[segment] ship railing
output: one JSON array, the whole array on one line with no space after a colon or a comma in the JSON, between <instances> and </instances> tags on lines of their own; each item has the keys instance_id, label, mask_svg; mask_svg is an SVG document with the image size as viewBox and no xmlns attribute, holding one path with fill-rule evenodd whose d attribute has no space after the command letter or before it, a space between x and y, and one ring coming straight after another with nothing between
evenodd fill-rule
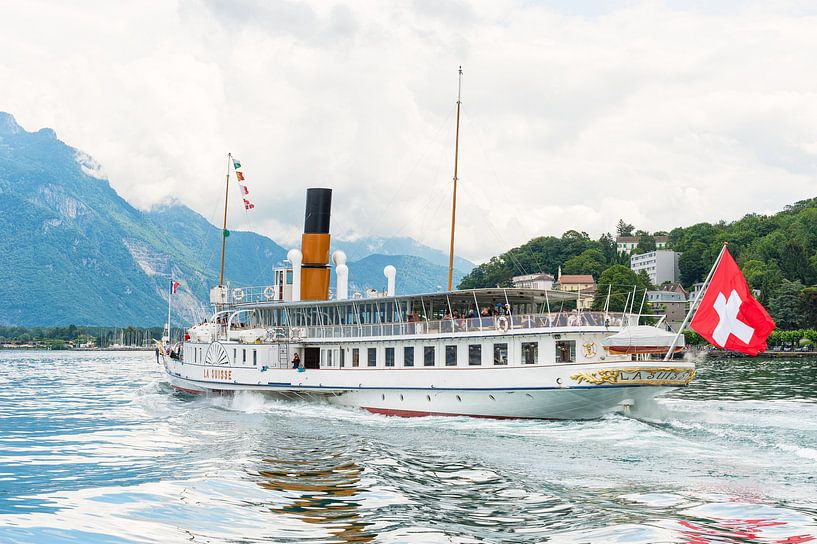
<instances>
[{"instance_id":1,"label":"ship railing","mask_svg":"<svg viewBox=\"0 0 817 544\"><path fill-rule=\"evenodd\" d=\"M304 327L303 337L311 339L318 338L339 338L426 335L433 335L450 333L505 332L512 330L562 328L598 327L611 328L637 324L638 317L633 314L589 311L585 312L558 312L547 314L535 314L471 317L436 320L426 320L406 322L343 325L324 325Z\"/></svg>"},{"instance_id":2,"label":"ship railing","mask_svg":"<svg viewBox=\"0 0 817 544\"><path fill-rule=\"evenodd\" d=\"M280 300L279 294L276 290L274 286L259 286L241 287L229 288L227 302L230 304L251 304L265 302L272 302Z\"/></svg>"}]
</instances>

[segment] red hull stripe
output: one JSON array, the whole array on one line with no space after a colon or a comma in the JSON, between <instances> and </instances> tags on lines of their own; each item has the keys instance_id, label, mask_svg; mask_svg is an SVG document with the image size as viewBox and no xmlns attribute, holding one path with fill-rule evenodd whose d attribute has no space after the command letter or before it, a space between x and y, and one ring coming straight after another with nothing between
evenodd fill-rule
<instances>
[{"instance_id":1,"label":"red hull stripe","mask_svg":"<svg viewBox=\"0 0 817 544\"><path fill-rule=\"evenodd\" d=\"M181 387L176 385L172 385L173 388L178 391L194 395L204 394L204 391L194 390Z\"/></svg>"},{"instance_id":2,"label":"red hull stripe","mask_svg":"<svg viewBox=\"0 0 817 544\"><path fill-rule=\"evenodd\" d=\"M526 419L549 420L553 420L558 418L520 417L522 416L502 416L482 415L460 414L455 413L433 412L389 409L369 407L362 407L368 411L375 414L402 417L422 417L435 416L458 417L469 417L489 419Z\"/></svg>"}]
</instances>

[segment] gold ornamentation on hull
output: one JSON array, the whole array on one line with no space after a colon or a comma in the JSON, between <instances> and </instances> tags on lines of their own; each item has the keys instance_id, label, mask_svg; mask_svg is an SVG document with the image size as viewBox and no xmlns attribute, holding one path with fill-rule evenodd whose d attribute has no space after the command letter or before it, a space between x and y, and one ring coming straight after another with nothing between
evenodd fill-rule
<instances>
[{"instance_id":1,"label":"gold ornamentation on hull","mask_svg":"<svg viewBox=\"0 0 817 544\"><path fill-rule=\"evenodd\" d=\"M622 385L687 385L693 380L696 374L696 370L691 368L683 368L664 367L660 368L639 368L605 369L593 371L583 371L570 376L577 384L586 383L597 385L609 384Z\"/></svg>"}]
</instances>

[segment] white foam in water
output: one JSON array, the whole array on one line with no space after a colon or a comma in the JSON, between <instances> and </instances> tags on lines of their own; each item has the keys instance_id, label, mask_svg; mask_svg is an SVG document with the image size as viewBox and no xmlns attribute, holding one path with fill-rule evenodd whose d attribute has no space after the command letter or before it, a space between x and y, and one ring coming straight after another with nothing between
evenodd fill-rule
<instances>
[{"instance_id":1,"label":"white foam in water","mask_svg":"<svg viewBox=\"0 0 817 544\"><path fill-rule=\"evenodd\" d=\"M263 394L249 391L240 391L227 397L220 397L226 401L224 406L229 409L247 413L265 413L270 411L271 407L269 403L270 399Z\"/></svg>"},{"instance_id":2,"label":"white foam in water","mask_svg":"<svg viewBox=\"0 0 817 544\"><path fill-rule=\"evenodd\" d=\"M817 461L817 449L810 448L806 447L801 447L793 444L779 443L774 446L784 451L792 453L797 456L803 458L812 460Z\"/></svg>"}]
</instances>

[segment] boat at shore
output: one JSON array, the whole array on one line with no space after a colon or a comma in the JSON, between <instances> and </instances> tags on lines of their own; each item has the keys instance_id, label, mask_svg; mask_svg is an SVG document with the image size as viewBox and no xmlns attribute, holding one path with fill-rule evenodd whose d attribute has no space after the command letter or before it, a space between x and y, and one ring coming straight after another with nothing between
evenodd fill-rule
<instances>
[{"instance_id":1,"label":"boat at shore","mask_svg":"<svg viewBox=\"0 0 817 544\"><path fill-rule=\"evenodd\" d=\"M670 349L663 330L638 324L639 316L633 312L551 311L576 295L558 291L504 288L460 290L414 295L395 295L396 269L385 267L386 292L348 297L348 272L343 251L332 254L337 280L334 299L329 298L329 264L331 189L308 189L302 248L288 251L289 266L273 270L271 285L251 287L214 286L210 295L215 311L209 320L187 329L184 342L171 346L160 345L165 370L174 389L192 394L254 391L281 398L316 401L397 416L443 415L500 418L590 419L641 404L654 397L690 383L695 375L694 363L681 360L652 360L650 354Z\"/></svg>"}]
</instances>

